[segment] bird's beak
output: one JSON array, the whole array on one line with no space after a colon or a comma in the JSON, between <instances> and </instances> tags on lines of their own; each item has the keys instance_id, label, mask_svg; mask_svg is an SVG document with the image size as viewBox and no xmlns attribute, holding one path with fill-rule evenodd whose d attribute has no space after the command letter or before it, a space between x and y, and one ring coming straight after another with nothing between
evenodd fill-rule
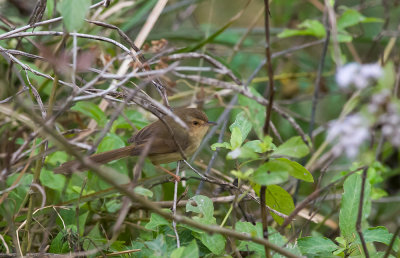
<instances>
[{"instance_id":1,"label":"bird's beak","mask_svg":"<svg viewBox=\"0 0 400 258\"><path fill-rule=\"evenodd\" d=\"M218 124L216 122L208 121L207 124L213 126Z\"/></svg>"}]
</instances>

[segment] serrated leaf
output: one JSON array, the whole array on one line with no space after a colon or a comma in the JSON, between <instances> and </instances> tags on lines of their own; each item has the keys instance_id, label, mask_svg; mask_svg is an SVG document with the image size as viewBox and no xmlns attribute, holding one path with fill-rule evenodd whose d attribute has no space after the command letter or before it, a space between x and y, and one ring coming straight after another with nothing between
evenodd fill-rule
<instances>
[{"instance_id":1,"label":"serrated leaf","mask_svg":"<svg viewBox=\"0 0 400 258\"><path fill-rule=\"evenodd\" d=\"M358 213L358 208L360 199L361 187L361 183L362 179L360 174L353 174L346 179L343 186L344 192L342 196L341 207L339 215L339 226L341 231L341 235L345 238L348 243L352 243L357 235L356 228L356 224ZM363 202L362 221L365 221L368 216L371 204L369 199L371 186L367 179L365 185L364 199Z\"/></svg>"},{"instance_id":2,"label":"serrated leaf","mask_svg":"<svg viewBox=\"0 0 400 258\"><path fill-rule=\"evenodd\" d=\"M252 125L249 120L248 120L244 111L242 111L237 115L233 124L231 124L229 128L233 135L234 129L234 128L238 128L240 131L242 139L242 141L240 144L244 141L251 130L252 126Z\"/></svg>"},{"instance_id":3,"label":"serrated leaf","mask_svg":"<svg viewBox=\"0 0 400 258\"><path fill-rule=\"evenodd\" d=\"M84 20L89 10L89 8L91 4L91 0L64 0L57 4L57 9L61 14L63 18L63 22L65 26L69 32L78 31L83 25L85 21Z\"/></svg>"},{"instance_id":4,"label":"serrated leaf","mask_svg":"<svg viewBox=\"0 0 400 258\"><path fill-rule=\"evenodd\" d=\"M286 141L278 147L277 148L272 154L273 155L282 155L295 158L301 158L309 154L309 148L304 142L300 136L294 136Z\"/></svg>"},{"instance_id":5,"label":"serrated leaf","mask_svg":"<svg viewBox=\"0 0 400 258\"><path fill-rule=\"evenodd\" d=\"M303 254L312 254L319 255L328 253L330 254L339 248L336 244L326 237L311 236L309 237L298 238L297 242L300 249Z\"/></svg>"},{"instance_id":6,"label":"serrated leaf","mask_svg":"<svg viewBox=\"0 0 400 258\"><path fill-rule=\"evenodd\" d=\"M277 185L269 185L266 189L266 204L270 207L284 214L289 215L294 209L295 208L292 196L285 190L281 187ZM271 213L271 215L278 224L282 224L284 220L283 218L273 213Z\"/></svg>"}]
</instances>

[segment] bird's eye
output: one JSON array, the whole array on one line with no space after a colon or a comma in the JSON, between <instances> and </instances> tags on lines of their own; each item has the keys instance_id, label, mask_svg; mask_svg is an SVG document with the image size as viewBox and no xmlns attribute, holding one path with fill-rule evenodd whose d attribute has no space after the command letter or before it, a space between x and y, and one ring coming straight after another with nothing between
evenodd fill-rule
<instances>
[{"instance_id":1,"label":"bird's eye","mask_svg":"<svg viewBox=\"0 0 400 258\"><path fill-rule=\"evenodd\" d=\"M197 121L193 121L193 125L199 125L199 122Z\"/></svg>"}]
</instances>

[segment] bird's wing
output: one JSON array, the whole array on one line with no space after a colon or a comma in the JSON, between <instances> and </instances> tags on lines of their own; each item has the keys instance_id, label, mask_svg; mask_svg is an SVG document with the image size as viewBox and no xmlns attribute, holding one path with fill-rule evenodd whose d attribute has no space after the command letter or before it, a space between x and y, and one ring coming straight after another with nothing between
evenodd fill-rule
<instances>
[{"instance_id":1,"label":"bird's wing","mask_svg":"<svg viewBox=\"0 0 400 258\"><path fill-rule=\"evenodd\" d=\"M144 150L147 144L152 143L147 155L162 154L176 152L180 151L179 150L176 144L175 140L180 143L182 150L184 150L188 147L189 143L189 136L186 130L182 128L175 128L174 133L175 138L171 135L166 127L160 120L144 128L137 133L127 141L136 145L135 152L140 152ZM140 153L132 153L132 155L140 155Z\"/></svg>"}]
</instances>

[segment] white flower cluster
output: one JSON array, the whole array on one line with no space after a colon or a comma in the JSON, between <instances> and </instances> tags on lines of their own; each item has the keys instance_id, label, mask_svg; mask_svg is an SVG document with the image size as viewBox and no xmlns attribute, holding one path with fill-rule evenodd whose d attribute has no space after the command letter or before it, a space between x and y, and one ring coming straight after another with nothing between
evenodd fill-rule
<instances>
[{"instance_id":1,"label":"white flower cluster","mask_svg":"<svg viewBox=\"0 0 400 258\"><path fill-rule=\"evenodd\" d=\"M368 105L368 111L371 113L376 114L386 108L386 106L390 101L391 93L390 91L386 89L387 90L382 90L382 91L376 94L373 94L370 101Z\"/></svg>"},{"instance_id":2,"label":"white flower cluster","mask_svg":"<svg viewBox=\"0 0 400 258\"><path fill-rule=\"evenodd\" d=\"M369 140L370 134L368 128L368 124L363 117L359 114L354 114L349 116L342 120L334 121L330 126L328 133L327 140L330 141L337 139L337 143L335 145L332 150L335 156L340 156L344 151L349 158L355 158L359 151L361 145L365 142Z\"/></svg>"},{"instance_id":3,"label":"white flower cluster","mask_svg":"<svg viewBox=\"0 0 400 258\"><path fill-rule=\"evenodd\" d=\"M364 64L364 65L357 63L350 63L338 68L336 75L336 80L340 88L349 88L350 86L354 86L358 89L363 89L370 85L379 78L383 75L383 71L382 67L378 64Z\"/></svg>"},{"instance_id":4,"label":"white flower cluster","mask_svg":"<svg viewBox=\"0 0 400 258\"><path fill-rule=\"evenodd\" d=\"M393 144L393 146L400 147L400 110L399 106L398 106L393 103L388 103L386 113L382 114L379 118L380 125L381 123L382 125L382 133L386 138L387 140Z\"/></svg>"}]
</instances>

